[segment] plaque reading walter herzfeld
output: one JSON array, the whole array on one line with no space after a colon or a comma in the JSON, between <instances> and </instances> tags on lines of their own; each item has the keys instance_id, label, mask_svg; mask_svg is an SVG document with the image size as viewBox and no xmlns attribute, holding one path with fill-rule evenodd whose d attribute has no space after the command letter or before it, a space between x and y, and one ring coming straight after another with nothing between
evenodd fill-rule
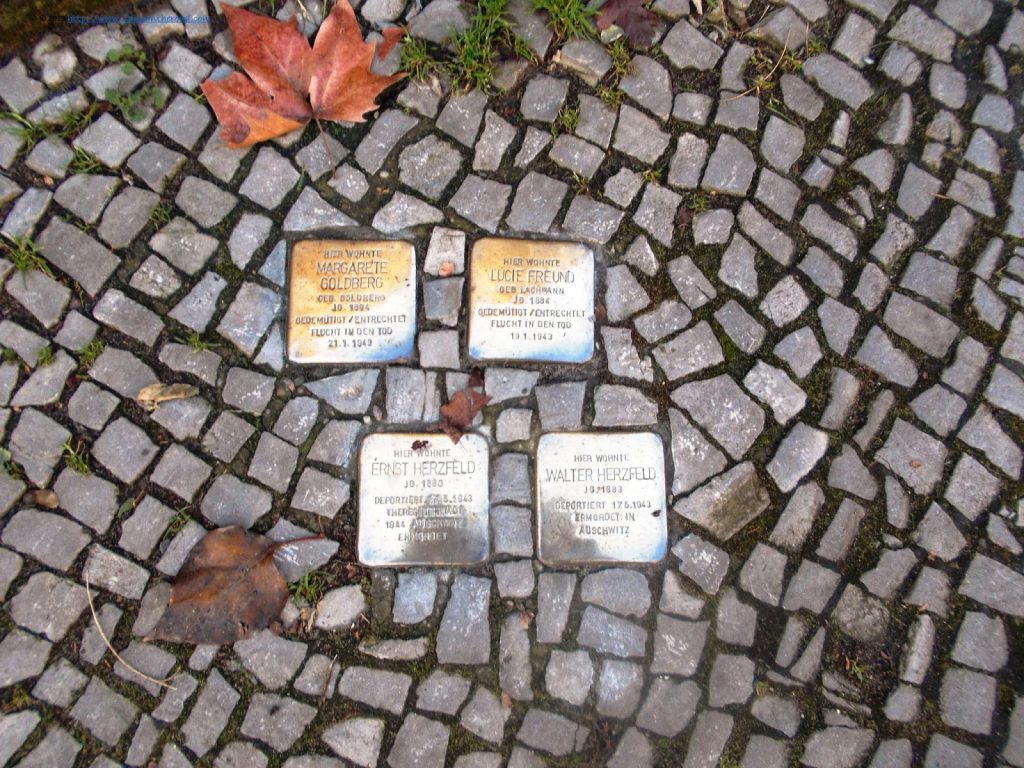
<instances>
[{"instance_id":1,"label":"plaque reading walter herzfeld","mask_svg":"<svg viewBox=\"0 0 1024 768\"><path fill-rule=\"evenodd\" d=\"M309 240L292 245L289 267L288 356L291 361L301 363L370 363L395 360L410 356L413 350L416 318L415 256L412 244L398 241Z\"/></svg>"},{"instance_id":2,"label":"plaque reading walter herzfeld","mask_svg":"<svg viewBox=\"0 0 1024 768\"><path fill-rule=\"evenodd\" d=\"M358 549L359 561L369 565L463 565L484 561L489 554L489 519L488 448L486 440L479 435L467 434L456 444L443 434L404 434L378 433L366 437L362 445L359 464Z\"/></svg>"},{"instance_id":3,"label":"plaque reading walter herzfeld","mask_svg":"<svg viewBox=\"0 0 1024 768\"><path fill-rule=\"evenodd\" d=\"M592 358L594 343L594 259L592 250L580 244L492 238L485 238L474 243L470 265L469 331L469 356L479 360L507 359L577 363L584 362Z\"/></svg>"},{"instance_id":4,"label":"plaque reading walter herzfeld","mask_svg":"<svg viewBox=\"0 0 1024 768\"><path fill-rule=\"evenodd\" d=\"M652 562L661 560L665 554L667 537L664 455L661 439L652 433L604 434L555 433L543 435L538 442L536 477L538 500L539 558L551 565L587 562Z\"/></svg>"}]
</instances>

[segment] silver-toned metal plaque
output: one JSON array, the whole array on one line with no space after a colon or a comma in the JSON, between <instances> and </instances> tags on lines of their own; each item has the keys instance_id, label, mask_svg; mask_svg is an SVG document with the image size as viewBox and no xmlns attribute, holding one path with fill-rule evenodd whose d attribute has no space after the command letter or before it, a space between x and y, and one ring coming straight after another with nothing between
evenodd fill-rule
<instances>
[{"instance_id":1,"label":"silver-toned metal plaque","mask_svg":"<svg viewBox=\"0 0 1024 768\"><path fill-rule=\"evenodd\" d=\"M462 565L483 562L489 554L489 493L488 444L481 435L465 434L457 444L441 433L410 434L379 433L366 436L362 444L359 465L358 560L367 565Z\"/></svg>"},{"instance_id":2,"label":"silver-toned metal plaque","mask_svg":"<svg viewBox=\"0 0 1024 768\"><path fill-rule=\"evenodd\" d=\"M416 318L415 258L413 245L407 242L380 240L375 241L307 240L292 245L289 266L288 323L288 356L291 361L301 363L373 363L408 358L413 352Z\"/></svg>"},{"instance_id":3,"label":"silver-toned metal plaque","mask_svg":"<svg viewBox=\"0 0 1024 768\"><path fill-rule=\"evenodd\" d=\"M538 504L539 558L550 565L587 562L656 562L664 557L667 545L667 512L663 446L660 437L651 433L553 433L543 435L538 442L536 476Z\"/></svg>"},{"instance_id":4,"label":"silver-toned metal plaque","mask_svg":"<svg viewBox=\"0 0 1024 768\"><path fill-rule=\"evenodd\" d=\"M585 362L592 357L594 345L594 256L590 248L574 243L493 238L484 238L474 243L470 264L469 323L468 349L471 357L481 360L509 359L577 363Z\"/></svg>"}]
</instances>

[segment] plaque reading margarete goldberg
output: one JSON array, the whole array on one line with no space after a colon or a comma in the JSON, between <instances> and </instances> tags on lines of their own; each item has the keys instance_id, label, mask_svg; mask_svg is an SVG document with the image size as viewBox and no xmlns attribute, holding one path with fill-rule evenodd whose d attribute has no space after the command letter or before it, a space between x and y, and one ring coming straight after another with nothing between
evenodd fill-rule
<instances>
[{"instance_id":1,"label":"plaque reading margarete goldberg","mask_svg":"<svg viewBox=\"0 0 1024 768\"><path fill-rule=\"evenodd\" d=\"M470 264L469 322L468 348L470 357L480 360L508 359L576 363L586 362L592 357L594 345L594 259L592 251L582 244L494 238L485 238L474 243Z\"/></svg>"},{"instance_id":2,"label":"plaque reading margarete goldberg","mask_svg":"<svg viewBox=\"0 0 1024 768\"><path fill-rule=\"evenodd\" d=\"M371 363L396 360L410 356L413 350L416 319L415 257L412 244L400 241L309 240L295 243L292 247L289 265L288 356L291 361L301 363Z\"/></svg>"},{"instance_id":3,"label":"plaque reading margarete goldberg","mask_svg":"<svg viewBox=\"0 0 1024 768\"><path fill-rule=\"evenodd\" d=\"M465 565L484 561L489 553L489 478L487 441L479 435L466 434L455 444L443 433L407 434L380 433L367 436L362 443L359 465L358 557L366 565Z\"/></svg>"},{"instance_id":4,"label":"plaque reading margarete goldberg","mask_svg":"<svg viewBox=\"0 0 1024 768\"><path fill-rule=\"evenodd\" d=\"M538 501L539 559L550 565L589 562L656 562L664 557L667 544L667 513L663 447L660 437L651 433L607 433L599 434L555 433L541 436L538 444L536 477Z\"/></svg>"}]
</instances>

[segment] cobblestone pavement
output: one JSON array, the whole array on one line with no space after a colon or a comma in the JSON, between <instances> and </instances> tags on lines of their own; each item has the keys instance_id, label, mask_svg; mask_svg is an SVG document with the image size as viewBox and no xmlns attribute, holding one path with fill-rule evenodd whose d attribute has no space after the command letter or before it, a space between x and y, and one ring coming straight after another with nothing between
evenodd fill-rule
<instances>
[{"instance_id":1,"label":"cobblestone pavement","mask_svg":"<svg viewBox=\"0 0 1024 768\"><path fill-rule=\"evenodd\" d=\"M0 259L0 431L8 472L0 472L0 697L0 762L26 766L509 766L940 767L1024 766L1024 581L1021 536L1024 300L1024 11L1002 0L796 0L747 8L753 29L738 38L680 17L682 0L657 0L661 41L622 80L618 107L596 97L612 63L600 43L572 41L556 54L547 30L520 0L511 5L520 32L546 64L502 66L496 93L437 94L424 85L400 84L368 125L305 131L243 152L225 149L197 84L232 59L222 18L200 0L171 0L175 12L213 15L211 24L63 27L0 66L0 98L44 135L7 116L0 132L0 230L36 243L41 268ZM426 425L467 378L463 264L471 243L487 233L541 234L591 243L598 257L598 352L587 365L486 366L482 430L491 443L492 562L472 569L362 569L355 559L354 461L362 435L397 424ZM647 567L550 569L536 561L531 487L536 439L547 430L657 431L666 443L672 502L667 559ZM282 359L286 238L315 230L406 237L415 243L422 278L417 353L403 366L298 368ZM276 629L223 648L144 643L185 555L205 529L233 523L282 539L321 529L328 539L303 545L280 565L297 588ZM411 21L412 34L436 40L468 15L452 0L436 0ZM201 395L145 412L133 398L155 381L194 383ZM87 107L118 86L135 92L79 130L62 131L60 115ZM168 691L118 664L101 640L86 600L88 574L98 621L127 662L154 678L176 675ZM403 0L367 0L361 11L366 26L407 18ZM124 44L144 52L134 64L103 59ZM558 116L579 107L572 131Z\"/></svg>"}]
</instances>

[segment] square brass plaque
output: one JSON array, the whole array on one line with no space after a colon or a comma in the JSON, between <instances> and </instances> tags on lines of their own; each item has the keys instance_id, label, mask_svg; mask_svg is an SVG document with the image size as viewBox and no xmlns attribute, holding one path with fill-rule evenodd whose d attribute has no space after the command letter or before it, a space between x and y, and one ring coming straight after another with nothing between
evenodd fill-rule
<instances>
[{"instance_id":1,"label":"square brass plaque","mask_svg":"<svg viewBox=\"0 0 1024 768\"><path fill-rule=\"evenodd\" d=\"M656 562L664 557L667 545L667 512L663 446L660 437L651 433L554 433L542 435L538 442L536 479L538 504L539 558L549 565L597 562Z\"/></svg>"},{"instance_id":2,"label":"square brass plaque","mask_svg":"<svg viewBox=\"0 0 1024 768\"><path fill-rule=\"evenodd\" d=\"M594 345L594 258L592 250L582 244L494 238L484 238L473 245L470 266L469 328L469 356L479 360L502 360L506 359L578 363L585 362L592 357Z\"/></svg>"},{"instance_id":3,"label":"square brass plaque","mask_svg":"<svg viewBox=\"0 0 1024 768\"><path fill-rule=\"evenodd\" d=\"M310 240L293 243L289 264L288 339L288 360L299 363L375 363L409 357L413 351L416 321L415 253L412 243L397 241Z\"/></svg>"},{"instance_id":4,"label":"square brass plaque","mask_svg":"<svg viewBox=\"0 0 1024 768\"><path fill-rule=\"evenodd\" d=\"M479 435L467 434L456 444L442 433L410 434L379 433L366 436L362 444L359 463L358 560L367 565L465 565L485 561L489 553L489 455L487 441Z\"/></svg>"}]
</instances>

